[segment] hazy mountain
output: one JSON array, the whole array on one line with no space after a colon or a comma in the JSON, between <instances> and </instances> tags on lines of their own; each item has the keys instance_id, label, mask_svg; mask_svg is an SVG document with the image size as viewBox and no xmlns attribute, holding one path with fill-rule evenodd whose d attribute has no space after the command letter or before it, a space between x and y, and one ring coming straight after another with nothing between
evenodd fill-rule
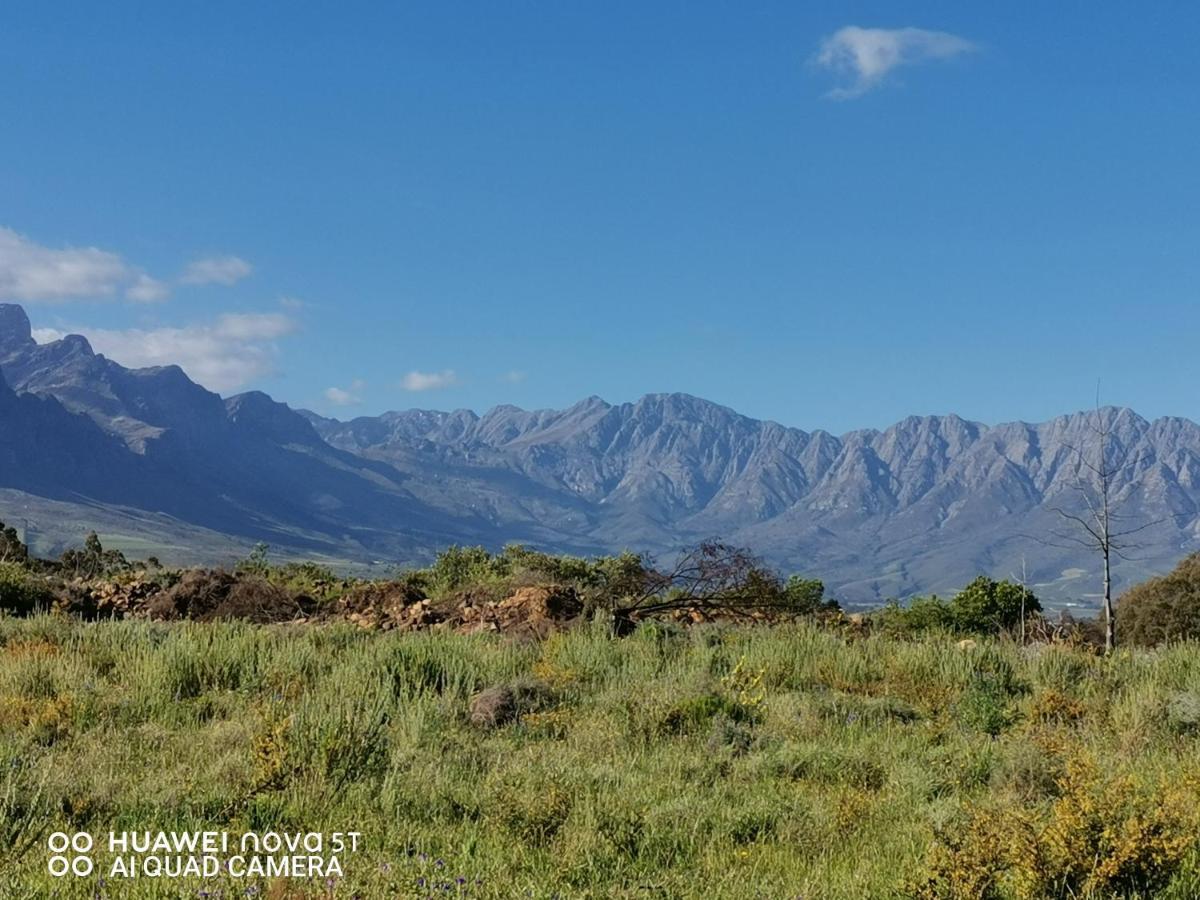
<instances>
[{"instance_id":1,"label":"hazy mountain","mask_svg":"<svg viewBox=\"0 0 1200 900\"><path fill-rule=\"evenodd\" d=\"M189 561L224 560L263 539L281 551L358 563L414 561L453 541L499 545L510 539L585 554L628 547L664 554L704 537L718 536L751 546L780 568L821 576L844 600L867 602L925 591L949 592L981 571L1006 577L1023 569L1046 597L1085 599L1098 589L1091 556L1049 536L1064 525L1054 509L1080 510L1078 447L1090 446L1092 414L1074 414L1039 424L1013 423L991 427L954 417L910 417L883 431L865 430L837 436L746 418L727 408L685 394L651 395L617 406L592 397L564 410L527 411L504 405L486 413L407 411L343 422L293 410L256 391L225 400L195 384L176 366L131 371L99 355L78 335L39 346L20 307L0 307L0 518L28 521L42 551L56 549L94 526L132 548ZM1129 410L1105 409L1116 445L1132 461L1116 488L1129 523L1164 521L1142 533L1139 559L1119 565L1117 578L1129 581L1169 567L1184 553L1200 548L1200 426L1183 419L1144 420Z\"/></svg>"},{"instance_id":2,"label":"hazy mountain","mask_svg":"<svg viewBox=\"0 0 1200 900\"><path fill-rule=\"evenodd\" d=\"M308 414L320 434L332 445L412 471L438 472L423 488L439 495L469 482L495 521L502 522L532 511L520 506L535 497L544 522L607 547L635 546L664 551L707 535L720 535L755 548L780 567L824 576L842 595L864 603L926 591L950 592L980 572L1029 577L1050 598L1091 601L1098 588L1093 557L1070 542L1071 531L1055 509L1082 511L1079 457L1075 449L1094 446L1095 412L1063 416L1039 425L1015 423L991 427L952 416L910 417L883 431L857 431L840 437L757 421L695 397L657 394L615 407L593 397L567 410L530 412L503 406L484 414L415 411L340 422ZM1129 581L1169 566L1183 554L1200 548L1200 426L1183 419L1145 420L1128 410L1104 409L1100 415L1112 428L1114 445L1132 461L1115 488L1130 525L1165 520L1138 536L1137 558L1118 564L1118 578Z\"/></svg>"},{"instance_id":3,"label":"hazy mountain","mask_svg":"<svg viewBox=\"0 0 1200 900\"><path fill-rule=\"evenodd\" d=\"M259 392L225 399L198 386L176 366L129 370L93 352L85 338L75 334L42 346L32 340L27 317L19 307L0 304L0 370L8 384L0 398L0 447L13 446L0 471L0 487L83 507L65 518L37 514L38 505L23 499L19 517L31 521L41 548L52 550L87 531L95 502L166 516L159 541L143 526L133 544L160 549L169 558L177 554L176 532L195 529L236 538L232 545L246 547L259 540L293 552L360 560L419 554L430 542L495 537L468 515L451 520L414 498L395 469L331 447L319 437L308 420ZM0 502L0 518L15 504ZM180 555L195 559L192 547Z\"/></svg>"}]
</instances>

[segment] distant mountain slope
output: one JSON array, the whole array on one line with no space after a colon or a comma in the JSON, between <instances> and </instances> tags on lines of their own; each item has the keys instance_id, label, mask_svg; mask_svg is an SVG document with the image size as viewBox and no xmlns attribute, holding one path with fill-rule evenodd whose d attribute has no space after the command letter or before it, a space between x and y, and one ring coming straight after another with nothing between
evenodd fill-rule
<instances>
[{"instance_id":1,"label":"distant mountain slope","mask_svg":"<svg viewBox=\"0 0 1200 900\"><path fill-rule=\"evenodd\" d=\"M657 394L616 406L592 397L564 410L527 411L504 405L484 414L411 410L343 422L292 409L257 391L223 399L192 382L177 366L131 371L99 355L78 335L39 346L20 307L0 308L0 517L27 519L47 549L77 538L93 522L147 548L161 529L162 556L192 560L221 557L261 539L284 551L358 563L416 561L451 542L499 545L512 539L551 549L587 553L633 548L663 554L712 535L744 543L781 568L820 576L846 601L868 603L925 591L949 592L980 572L1007 577L1023 569L1047 598L1085 600L1097 590L1094 561L1084 551L1046 544L1045 538L1062 524L1054 508L1080 509L1078 460L1071 448L1089 442L1089 414L1074 414L1038 424L1013 423L991 427L952 416L910 417L882 431L866 430L839 436L750 419L722 406L682 394ZM1140 559L1119 565L1117 579L1128 582L1169 566L1200 544L1200 426L1183 419L1144 420L1128 409L1101 411L1133 463L1117 490L1126 513L1141 521L1164 521L1146 532Z\"/></svg>"},{"instance_id":2,"label":"distant mountain slope","mask_svg":"<svg viewBox=\"0 0 1200 900\"><path fill-rule=\"evenodd\" d=\"M991 427L954 417L910 417L883 431L858 431L839 437L753 420L696 397L656 394L617 407L592 398L567 410L531 412L501 406L485 414L415 411L340 422L308 414L320 434L335 446L415 472L436 464L441 474L435 490L445 494L448 484L478 481L482 496L497 496L492 513L501 521L513 512L502 504L540 492L542 509L560 528L573 526L606 547L637 546L660 550L716 533L753 547L778 565L824 576L846 596L866 603L931 590L949 592L981 571L1006 576L1026 571L1049 597L1083 599L1095 593L1094 560L1085 552L1045 543L1064 526L1054 507L1080 510L1078 448L1089 445L1093 412L1064 416L1039 425L1014 423ZM1119 572L1127 581L1164 567L1200 545L1200 426L1183 419L1145 420L1128 410L1104 409L1117 445L1128 448L1133 465L1116 488L1126 514L1142 522L1166 520L1146 533L1140 559L1120 564Z\"/></svg>"},{"instance_id":3,"label":"distant mountain slope","mask_svg":"<svg viewBox=\"0 0 1200 900\"><path fill-rule=\"evenodd\" d=\"M246 547L261 539L286 550L360 560L418 554L431 540L491 539L490 529L466 515L452 518L419 502L403 487L403 476L392 468L333 448L324 442L305 418L258 392L225 400L195 384L176 366L131 371L93 352L86 339L75 335L41 346L32 340L28 319L19 307L0 304L0 371L9 383L0 397L4 442L13 445L12 464L0 468L0 485L47 498L104 502L167 515L182 524L238 537ZM66 529L53 522L36 522L39 532L52 546L75 538L87 523L75 521Z\"/></svg>"}]
</instances>

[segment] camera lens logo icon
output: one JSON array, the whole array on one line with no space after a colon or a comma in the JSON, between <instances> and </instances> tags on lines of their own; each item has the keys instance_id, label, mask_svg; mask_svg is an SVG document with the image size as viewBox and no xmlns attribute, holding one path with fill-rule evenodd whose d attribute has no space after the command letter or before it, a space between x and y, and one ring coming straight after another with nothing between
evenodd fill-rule
<instances>
[{"instance_id":1,"label":"camera lens logo icon","mask_svg":"<svg viewBox=\"0 0 1200 900\"><path fill-rule=\"evenodd\" d=\"M54 832L49 836L48 847L51 854L48 864L49 873L54 877L63 877L70 874L80 877L85 877L91 874L95 864L89 855L93 846L93 840L90 834L83 832L68 835L62 832Z\"/></svg>"}]
</instances>

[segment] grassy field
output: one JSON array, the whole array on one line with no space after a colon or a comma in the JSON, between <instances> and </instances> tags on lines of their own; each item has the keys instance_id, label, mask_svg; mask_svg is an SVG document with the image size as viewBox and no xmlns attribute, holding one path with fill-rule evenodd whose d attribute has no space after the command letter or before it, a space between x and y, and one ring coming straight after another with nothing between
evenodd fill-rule
<instances>
[{"instance_id":1,"label":"grassy field","mask_svg":"<svg viewBox=\"0 0 1200 900\"><path fill-rule=\"evenodd\" d=\"M810 626L674 628L650 624L617 641L601 627L584 627L534 643L437 633L381 634L353 628L115 621L84 624L62 617L0 618L0 895L7 897L669 897L750 898L1200 896L1200 646L1188 645L1102 657L1062 647L858 637ZM341 879L199 881L54 879L47 872L46 838L54 830L214 830L362 831L363 850L344 859ZM519 706L517 720L490 728L470 721L471 697L485 688L508 685Z\"/></svg>"}]
</instances>

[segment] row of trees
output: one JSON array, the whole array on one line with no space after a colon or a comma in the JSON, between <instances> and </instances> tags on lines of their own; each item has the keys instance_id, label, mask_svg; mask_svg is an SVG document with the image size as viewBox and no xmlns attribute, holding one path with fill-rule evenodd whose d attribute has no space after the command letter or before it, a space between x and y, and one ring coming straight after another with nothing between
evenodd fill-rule
<instances>
[{"instance_id":1,"label":"row of trees","mask_svg":"<svg viewBox=\"0 0 1200 900\"><path fill-rule=\"evenodd\" d=\"M104 548L97 534L93 531L87 535L82 547L66 549L57 561L39 559L33 556L15 528L0 521L0 564L9 564L50 571L73 578L91 579L130 570L133 566L120 550ZM146 564L156 567L158 561L152 558Z\"/></svg>"}]
</instances>

